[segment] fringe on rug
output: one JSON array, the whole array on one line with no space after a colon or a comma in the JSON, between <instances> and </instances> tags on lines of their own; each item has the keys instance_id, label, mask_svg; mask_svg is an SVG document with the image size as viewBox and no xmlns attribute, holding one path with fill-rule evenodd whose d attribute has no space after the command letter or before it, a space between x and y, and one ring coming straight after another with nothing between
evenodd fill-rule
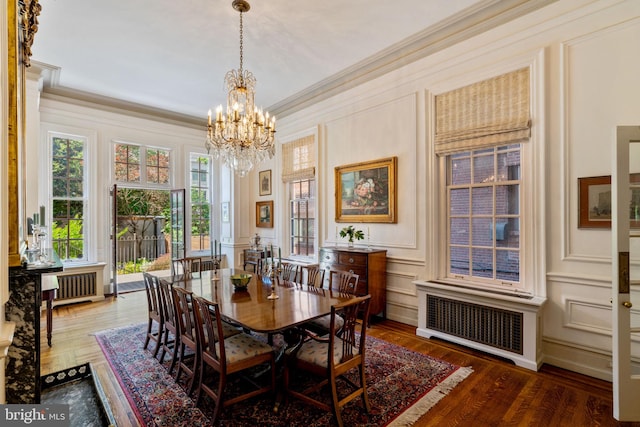
<instances>
[{"instance_id":1,"label":"fringe on rug","mask_svg":"<svg viewBox=\"0 0 640 427\"><path fill-rule=\"evenodd\" d=\"M436 404L444 397L458 384L470 375L474 370L470 367L461 367L431 390L417 402L405 411L388 425L391 427L399 427L412 426Z\"/></svg>"}]
</instances>

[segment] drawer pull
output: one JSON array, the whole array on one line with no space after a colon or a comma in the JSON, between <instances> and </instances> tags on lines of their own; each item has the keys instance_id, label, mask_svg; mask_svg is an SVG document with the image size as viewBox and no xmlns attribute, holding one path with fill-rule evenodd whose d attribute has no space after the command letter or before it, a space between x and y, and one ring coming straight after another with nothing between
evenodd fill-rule
<instances>
[{"instance_id":1,"label":"drawer pull","mask_svg":"<svg viewBox=\"0 0 640 427\"><path fill-rule=\"evenodd\" d=\"M349 270L349 273L354 274L354 271L353 270Z\"/></svg>"},{"instance_id":2,"label":"drawer pull","mask_svg":"<svg viewBox=\"0 0 640 427\"><path fill-rule=\"evenodd\" d=\"M349 263L353 264L354 263L354 259L353 258L349 258Z\"/></svg>"},{"instance_id":3,"label":"drawer pull","mask_svg":"<svg viewBox=\"0 0 640 427\"><path fill-rule=\"evenodd\" d=\"M325 259L329 260L331 257L327 255L326 257L325 255Z\"/></svg>"}]
</instances>

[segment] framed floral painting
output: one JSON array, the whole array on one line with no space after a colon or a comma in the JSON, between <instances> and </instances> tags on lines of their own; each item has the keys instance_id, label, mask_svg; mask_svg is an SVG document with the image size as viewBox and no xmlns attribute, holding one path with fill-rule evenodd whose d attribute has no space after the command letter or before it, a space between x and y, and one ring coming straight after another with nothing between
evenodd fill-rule
<instances>
[{"instance_id":1,"label":"framed floral painting","mask_svg":"<svg viewBox=\"0 0 640 427\"><path fill-rule=\"evenodd\" d=\"M336 222L396 223L396 174L397 156L383 159L352 164L336 167L335 172L336 197L335 204L335 218Z\"/></svg>"}]
</instances>

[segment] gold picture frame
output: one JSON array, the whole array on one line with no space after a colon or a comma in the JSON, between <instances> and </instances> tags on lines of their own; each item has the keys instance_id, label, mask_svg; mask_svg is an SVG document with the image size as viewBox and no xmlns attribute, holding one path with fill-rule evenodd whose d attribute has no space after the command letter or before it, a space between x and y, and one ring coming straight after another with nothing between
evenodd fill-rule
<instances>
[{"instance_id":1,"label":"gold picture frame","mask_svg":"<svg viewBox=\"0 0 640 427\"><path fill-rule=\"evenodd\" d=\"M335 222L397 223L397 195L396 191L397 169L397 156L387 158L335 167Z\"/></svg>"},{"instance_id":2,"label":"gold picture frame","mask_svg":"<svg viewBox=\"0 0 640 427\"><path fill-rule=\"evenodd\" d=\"M259 195L261 196L272 195L272 175L271 170L265 170L259 172Z\"/></svg>"},{"instance_id":3,"label":"gold picture frame","mask_svg":"<svg viewBox=\"0 0 640 427\"><path fill-rule=\"evenodd\" d=\"M273 228L273 201L257 201L256 204L256 227L265 228Z\"/></svg>"}]
</instances>

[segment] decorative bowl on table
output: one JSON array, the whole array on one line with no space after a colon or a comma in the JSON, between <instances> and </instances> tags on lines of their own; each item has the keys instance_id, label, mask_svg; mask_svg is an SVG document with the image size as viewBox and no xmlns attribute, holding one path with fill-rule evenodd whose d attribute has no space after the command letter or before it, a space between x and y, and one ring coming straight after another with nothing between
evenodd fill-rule
<instances>
[{"instance_id":1,"label":"decorative bowl on table","mask_svg":"<svg viewBox=\"0 0 640 427\"><path fill-rule=\"evenodd\" d=\"M229 277L236 291L245 290L247 289L248 284L253 276L250 274L235 274Z\"/></svg>"}]
</instances>

